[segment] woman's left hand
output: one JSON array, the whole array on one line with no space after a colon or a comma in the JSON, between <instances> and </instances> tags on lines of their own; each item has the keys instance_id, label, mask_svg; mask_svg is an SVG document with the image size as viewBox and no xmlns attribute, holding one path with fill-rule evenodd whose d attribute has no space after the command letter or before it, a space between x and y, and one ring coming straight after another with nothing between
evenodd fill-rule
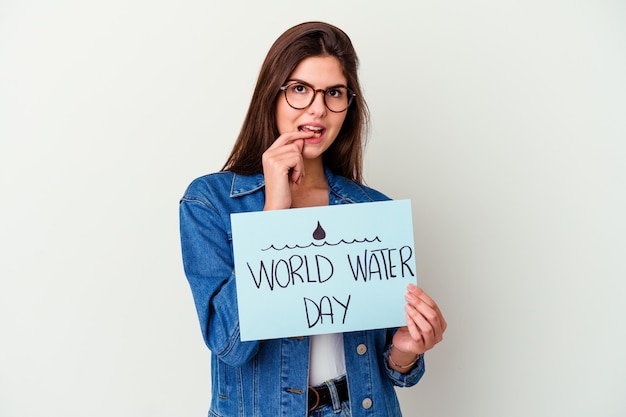
<instances>
[{"instance_id":1,"label":"woman's left hand","mask_svg":"<svg viewBox=\"0 0 626 417\"><path fill-rule=\"evenodd\" d=\"M405 297L407 304L405 305L407 326L399 328L395 334L392 341L393 347L399 351L395 355L406 357L407 354L419 355L433 348L435 345L443 340L443 334L446 330L447 324L437 304L421 288L409 283Z\"/></svg>"}]
</instances>

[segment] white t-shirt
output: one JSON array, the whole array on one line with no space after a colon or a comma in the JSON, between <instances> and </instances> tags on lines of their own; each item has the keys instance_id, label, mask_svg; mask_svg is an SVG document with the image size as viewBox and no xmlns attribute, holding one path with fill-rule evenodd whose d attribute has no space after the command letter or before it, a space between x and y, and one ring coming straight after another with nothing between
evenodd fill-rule
<instances>
[{"instance_id":1,"label":"white t-shirt","mask_svg":"<svg viewBox=\"0 0 626 417\"><path fill-rule=\"evenodd\" d=\"M343 338L343 333L335 333L331 334L315 335L310 337L310 359L309 382L310 386L315 386L323 384L327 380L340 377L346 374Z\"/></svg>"}]
</instances>

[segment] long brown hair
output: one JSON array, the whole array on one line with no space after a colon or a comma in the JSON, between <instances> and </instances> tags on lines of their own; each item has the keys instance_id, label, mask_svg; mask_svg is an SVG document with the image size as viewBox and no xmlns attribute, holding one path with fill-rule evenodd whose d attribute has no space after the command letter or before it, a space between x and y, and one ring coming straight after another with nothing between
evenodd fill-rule
<instances>
[{"instance_id":1,"label":"long brown hair","mask_svg":"<svg viewBox=\"0 0 626 417\"><path fill-rule=\"evenodd\" d=\"M250 104L239 135L222 170L227 170L242 174L256 174L262 172L262 155L279 135L276 120L276 104L281 87L302 60L317 56L332 56L338 59L348 83L348 87L356 93L356 97L347 111L346 117L337 138L323 155L324 162L333 172L358 182L362 182L362 166L363 148L368 127L369 115L366 103L362 95L357 73L358 59L350 39L341 29L323 22L306 22L290 28L275 41L264 60Z\"/></svg>"}]
</instances>

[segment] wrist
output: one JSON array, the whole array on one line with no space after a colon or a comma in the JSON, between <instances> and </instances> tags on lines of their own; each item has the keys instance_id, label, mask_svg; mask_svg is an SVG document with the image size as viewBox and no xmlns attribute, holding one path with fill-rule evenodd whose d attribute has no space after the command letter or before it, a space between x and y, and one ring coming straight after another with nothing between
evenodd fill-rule
<instances>
[{"instance_id":1,"label":"wrist","mask_svg":"<svg viewBox=\"0 0 626 417\"><path fill-rule=\"evenodd\" d=\"M411 368L418 362L422 355L409 352L403 352L396 348L395 349L392 343L390 350L388 358L391 366L396 369L403 371L405 371Z\"/></svg>"}]
</instances>

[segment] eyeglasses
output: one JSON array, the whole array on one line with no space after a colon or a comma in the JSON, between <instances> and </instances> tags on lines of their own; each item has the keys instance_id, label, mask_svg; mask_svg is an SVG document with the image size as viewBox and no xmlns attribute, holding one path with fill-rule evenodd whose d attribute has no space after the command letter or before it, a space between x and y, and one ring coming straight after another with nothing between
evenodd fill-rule
<instances>
[{"instance_id":1,"label":"eyeglasses","mask_svg":"<svg viewBox=\"0 0 626 417\"><path fill-rule=\"evenodd\" d=\"M300 110L307 108L313 103L318 92L322 92L325 105L331 112L340 113L346 110L350 105L357 94L345 86L336 86L325 89L316 89L308 83L299 81L290 83L280 87L280 91L283 91L286 101L292 108Z\"/></svg>"}]
</instances>

